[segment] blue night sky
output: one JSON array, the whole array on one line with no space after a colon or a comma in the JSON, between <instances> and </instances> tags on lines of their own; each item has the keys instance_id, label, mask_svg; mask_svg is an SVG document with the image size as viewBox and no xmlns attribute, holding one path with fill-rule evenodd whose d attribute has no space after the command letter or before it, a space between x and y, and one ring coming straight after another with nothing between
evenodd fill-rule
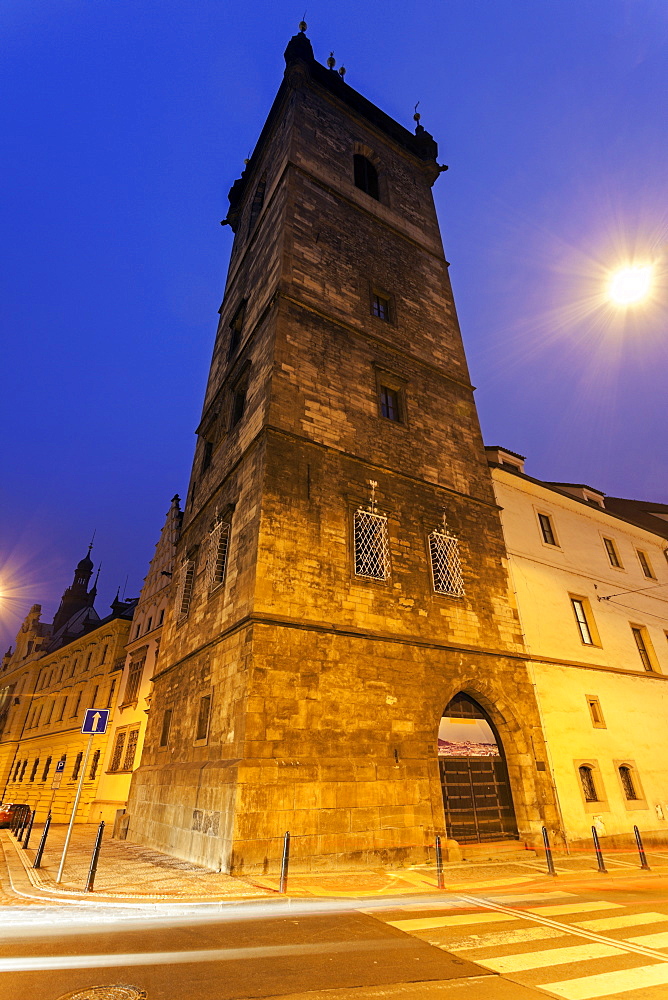
<instances>
[{"instance_id":1,"label":"blue night sky","mask_svg":"<svg viewBox=\"0 0 668 1000\"><path fill-rule=\"evenodd\" d=\"M219 225L227 209L227 192L250 154L283 73L283 51L304 10L281 0L246 4L207 0L4 0L0 17L4 53L1 77L2 192L3 433L0 575L12 590L0 627L7 646L31 603L40 601L49 620L95 528L94 562L102 562L98 609L103 615L118 585L137 595L173 493L185 493L231 241L230 229ZM416 100L450 170L436 183L435 194L485 440L528 455L527 471L541 479L584 482L613 494L667 502L666 338L668 12L665 0L382 0L309 0L308 33L321 63L333 49L349 83L409 128ZM614 309L602 296L608 269L628 259L659 261L653 302L635 311Z\"/></svg>"}]
</instances>

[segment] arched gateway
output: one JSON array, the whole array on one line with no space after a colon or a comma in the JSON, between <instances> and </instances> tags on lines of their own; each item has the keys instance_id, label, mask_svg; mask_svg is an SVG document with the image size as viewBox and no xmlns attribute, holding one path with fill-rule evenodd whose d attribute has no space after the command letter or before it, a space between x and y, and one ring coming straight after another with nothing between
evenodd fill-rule
<instances>
[{"instance_id":1,"label":"arched gateway","mask_svg":"<svg viewBox=\"0 0 668 1000\"><path fill-rule=\"evenodd\" d=\"M446 706L439 726L438 751L447 836L461 843L486 842L517 838L518 832L502 744L490 719L481 707L469 696L459 692Z\"/></svg>"}]
</instances>

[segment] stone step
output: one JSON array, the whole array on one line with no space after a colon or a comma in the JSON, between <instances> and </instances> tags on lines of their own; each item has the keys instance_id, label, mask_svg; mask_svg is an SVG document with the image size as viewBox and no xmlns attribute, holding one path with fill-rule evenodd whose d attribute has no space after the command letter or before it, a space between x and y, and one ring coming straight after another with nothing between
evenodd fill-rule
<instances>
[{"instance_id":1,"label":"stone step","mask_svg":"<svg viewBox=\"0 0 668 1000\"><path fill-rule=\"evenodd\" d=\"M504 840L495 842L481 843L461 844L460 849L463 860L480 862L486 860L528 860L536 857L536 851L528 849L524 842L517 840Z\"/></svg>"}]
</instances>

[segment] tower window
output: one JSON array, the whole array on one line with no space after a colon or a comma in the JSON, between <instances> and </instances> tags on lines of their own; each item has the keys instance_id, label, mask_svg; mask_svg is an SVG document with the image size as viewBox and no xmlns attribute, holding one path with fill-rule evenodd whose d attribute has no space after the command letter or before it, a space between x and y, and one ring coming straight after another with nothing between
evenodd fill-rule
<instances>
[{"instance_id":1,"label":"tower window","mask_svg":"<svg viewBox=\"0 0 668 1000\"><path fill-rule=\"evenodd\" d=\"M371 311L372 315L382 320L386 321L390 321L390 309L391 303L389 298L378 293L372 292L371 299Z\"/></svg>"},{"instance_id":2,"label":"tower window","mask_svg":"<svg viewBox=\"0 0 668 1000\"><path fill-rule=\"evenodd\" d=\"M384 385L380 385L380 412L383 417L390 420L400 422L401 418L400 395L399 391Z\"/></svg>"},{"instance_id":3,"label":"tower window","mask_svg":"<svg viewBox=\"0 0 668 1000\"><path fill-rule=\"evenodd\" d=\"M545 543L553 546L557 545L556 537L551 516L544 513L538 513L538 518L542 536Z\"/></svg>"},{"instance_id":4,"label":"tower window","mask_svg":"<svg viewBox=\"0 0 668 1000\"><path fill-rule=\"evenodd\" d=\"M225 578L231 525L227 522L220 521L213 529L210 536L209 553L209 558L207 570L208 575L207 588L210 593L223 583Z\"/></svg>"},{"instance_id":5,"label":"tower window","mask_svg":"<svg viewBox=\"0 0 668 1000\"><path fill-rule=\"evenodd\" d=\"M164 711L159 746L165 748L168 744L171 726L172 713L172 709L168 709Z\"/></svg>"},{"instance_id":6,"label":"tower window","mask_svg":"<svg viewBox=\"0 0 668 1000\"><path fill-rule=\"evenodd\" d=\"M651 648L651 644L646 629L642 626L635 626L631 625L631 630L635 640L639 655L645 670L649 672L654 672L654 666L650 652Z\"/></svg>"},{"instance_id":7,"label":"tower window","mask_svg":"<svg viewBox=\"0 0 668 1000\"><path fill-rule=\"evenodd\" d=\"M232 401L231 424L232 427L236 426L240 421L244 413L246 402L247 391L245 387L239 387L234 392Z\"/></svg>"},{"instance_id":8,"label":"tower window","mask_svg":"<svg viewBox=\"0 0 668 1000\"><path fill-rule=\"evenodd\" d=\"M460 597L464 595L464 589L459 551L459 543L457 538L444 528L442 531L434 530L429 536L429 545L433 587L435 592L440 594Z\"/></svg>"},{"instance_id":9,"label":"tower window","mask_svg":"<svg viewBox=\"0 0 668 1000\"><path fill-rule=\"evenodd\" d=\"M228 353L228 357L234 353L239 345L243 329L246 309L246 300L242 300L235 313L230 323L230 329L231 333Z\"/></svg>"},{"instance_id":10,"label":"tower window","mask_svg":"<svg viewBox=\"0 0 668 1000\"><path fill-rule=\"evenodd\" d=\"M593 769L587 765L583 765L578 768L580 779L586 802L597 802L599 800L593 775Z\"/></svg>"},{"instance_id":11,"label":"tower window","mask_svg":"<svg viewBox=\"0 0 668 1000\"><path fill-rule=\"evenodd\" d=\"M588 645L595 645L592 626L588 613L588 610L584 599L571 597L571 602L582 643Z\"/></svg>"},{"instance_id":12,"label":"tower window","mask_svg":"<svg viewBox=\"0 0 668 1000\"><path fill-rule=\"evenodd\" d=\"M205 440L202 454L201 471L203 473L209 468L212 458L214 446L212 441Z\"/></svg>"},{"instance_id":13,"label":"tower window","mask_svg":"<svg viewBox=\"0 0 668 1000\"><path fill-rule=\"evenodd\" d=\"M354 174L354 180L355 186L377 200L379 200L379 191L378 174L374 165L365 157L360 154L354 154L353 158Z\"/></svg>"},{"instance_id":14,"label":"tower window","mask_svg":"<svg viewBox=\"0 0 668 1000\"><path fill-rule=\"evenodd\" d=\"M263 175L259 181L255 190L250 210L249 216L248 235L251 233L262 209L264 202L266 187L266 175Z\"/></svg>"},{"instance_id":15,"label":"tower window","mask_svg":"<svg viewBox=\"0 0 668 1000\"><path fill-rule=\"evenodd\" d=\"M196 735L196 741L206 740L208 734L210 713L211 701L211 696L207 695L200 698Z\"/></svg>"},{"instance_id":16,"label":"tower window","mask_svg":"<svg viewBox=\"0 0 668 1000\"><path fill-rule=\"evenodd\" d=\"M613 539L604 537L603 539L607 554L609 559L610 565L616 568L623 568L621 560L618 553L616 545Z\"/></svg>"},{"instance_id":17,"label":"tower window","mask_svg":"<svg viewBox=\"0 0 668 1000\"><path fill-rule=\"evenodd\" d=\"M390 570L388 528L387 517L369 510L359 509L354 513L354 542L355 576L384 580L388 578Z\"/></svg>"},{"instance_id":18,"label":"tower window","mask_svg":"<svg viewBox=\"0 0 668 1000\"><path fill-rule=\"evenodd\" d=\"M636 790L631 769L628 765L621 765L618 769L623 790L627 800L637 800L639 797Z\"/></svg>"},{"instance_id":19,"label":"tower window","mask_svg":"<svg viewBox=\"0 0 668 1000\"><path fill-rule=\"evenodd\" d=\"M655 575L646 553L641 550L636 550L637 554L643 573L647 579L656 579Z\"/></svg>"}]
</instances>

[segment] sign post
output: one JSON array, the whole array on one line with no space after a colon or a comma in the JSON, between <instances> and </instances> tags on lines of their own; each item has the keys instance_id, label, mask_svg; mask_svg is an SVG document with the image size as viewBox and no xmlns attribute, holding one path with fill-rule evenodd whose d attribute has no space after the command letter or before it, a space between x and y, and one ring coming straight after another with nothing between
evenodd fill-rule
<instances>
[{"instance_id":1,"label":"sign post","mask_svg":"<svg viewBox=\"0 0 668 1000\"><path fill-rule=\"evenodd\" d=\"M110 713L108 709L100 709L90 708L85 713L84 720L82 725L81 732L89 737L83 761L69 825L65 840L64 846L57 877L55 881L57 885L61 881L67 853L82 789L91 746L95 735L102 735L106 733L108 718Z\"/></svg>"},{"instance_id":2,"label":"sign post","mask_svg":"<svg viewBox=\"0 0 668 1000\"><path fill-rule=\"evenodd\" d=\"M56 791L60 786L65 766L65 759L63 758L57 762L51 785L52 793L48 813L52 813L53 804L55 797Z\"/></svg>"}]
</instances>

